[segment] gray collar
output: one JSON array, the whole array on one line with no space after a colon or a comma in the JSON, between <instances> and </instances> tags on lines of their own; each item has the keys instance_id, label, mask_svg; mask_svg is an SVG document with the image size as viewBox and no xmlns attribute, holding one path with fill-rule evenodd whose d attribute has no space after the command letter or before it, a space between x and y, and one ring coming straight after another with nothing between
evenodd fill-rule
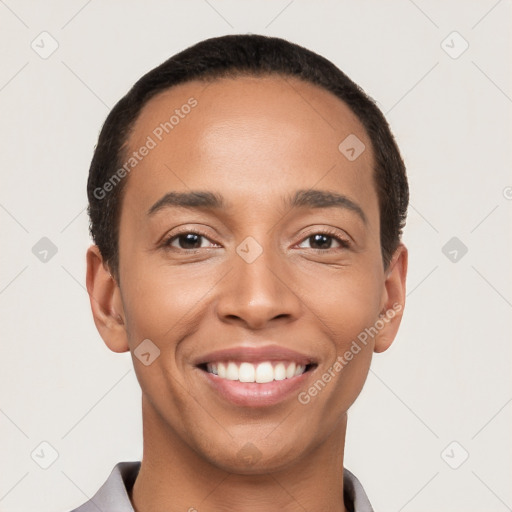
<instances>
[{"instance_id":1,"label":"gray collar","mask_svg":"<svg viewBox=\"0 0 512 512\"><path fill-rule=\"evenodd\" d=\"M141 463L140 461L134 461L132 462L120 462L116 464L107 480L90 500L71 512L134 512L128 493L132 488L139 471ZM344 468L344 497L346 505L350 512L374 512L366 494L360 482L351 472Z\"/></svg>"}]
</instances>

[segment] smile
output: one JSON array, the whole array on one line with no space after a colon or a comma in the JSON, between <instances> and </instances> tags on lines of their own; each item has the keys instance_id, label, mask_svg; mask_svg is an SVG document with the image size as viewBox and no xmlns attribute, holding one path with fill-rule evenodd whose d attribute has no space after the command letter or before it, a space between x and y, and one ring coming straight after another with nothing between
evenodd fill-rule
<instances>
[{"instance_id":1,"label":"smile","mask_svg":"<svg viewBox=\"0 0 512 512\"><path fill-rule=\"evenodd\" d=\"M254 346L243 345L243 341L237 345L198 356L191 362L196 369L200 371L199 385L205 384L215 397L232 405L250 408L269 407L283 402L292 400L315 374L320 362L313 355L299 352L277 344Z\"/></svg>"},{"instance_id":2,"label":"smile","mask_svg":"<svg viewBox=\"0 0 512 512\"><path fill-rule=\"evenodd\" d=\"M292 361L265 361L254 364L250 362L245 362L223 361L225 362L211 363L206 364L206 371L211 374L215 375L222 379L247 383L258 383L262 384L274 381L280 381L302 375L310 365L297 364Z\"/></svg>"}]
</instances>

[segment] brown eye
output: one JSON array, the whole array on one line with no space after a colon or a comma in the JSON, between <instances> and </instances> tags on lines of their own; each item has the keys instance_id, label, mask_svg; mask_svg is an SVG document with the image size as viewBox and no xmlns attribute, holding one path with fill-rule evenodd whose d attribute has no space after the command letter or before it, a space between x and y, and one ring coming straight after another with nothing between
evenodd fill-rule
<instances>
[{"instance_id":1,"label":"brown eye","mask_svg":"<svg viewBox=\"0 0 512 512\"><path fill-rule=\"evenodd\" d=\"M348 241L340 237L337 233L325 232L319 232L308 236L304 240L301 245L305 242L309 241L311 249L323 251L324 250L346 248L351 247ZM338 247L332 247L333 241L338 244ZM301 248L307 248L306 246Z\"/></svg>"},{"instance_id":2,"label":"brown eye","mask_svg":"<svg viewBox=\"0 0 512 512\"><path fill-rule=\"evenodd\" d=\"M316 234L309 237L311 247L313 248L322 249L327 249L331 248L333 238L327 235L323 234Z\"/></svg>"},{"instance_id":3,"label":"brown eye","mask_svg":"<svg viewBox=\"0 0 512 512\"><path fill-rule=\"evenodd\" d=\"M195 250L206 247L210 247L215 244L209 240L206 236L200 233L190 231L172 235L166 240L163 245L165 248L183 250ZM205 245L203 245L204 240L205 241L209 242Z\"/></svg>"}]
</instances>

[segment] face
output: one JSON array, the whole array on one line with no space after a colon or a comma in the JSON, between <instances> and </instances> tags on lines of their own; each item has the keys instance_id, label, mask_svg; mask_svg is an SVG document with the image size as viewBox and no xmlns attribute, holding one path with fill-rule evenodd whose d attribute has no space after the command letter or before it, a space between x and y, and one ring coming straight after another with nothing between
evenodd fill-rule
<instances>
[{"instance_id":1,"label":"face","mask_svg":"<svg viewBox=\"0 0 512 512\"><path fill-rule=\"evenodd\" d=\"M130 350L142 391L147 422L158 424L208 462L229 471L252 472L286 467L314 450L341 425L365 381L373 352L386 349L398 328L404 289L405 249L400 246L388 269L384 269L380 244L378 199L373 179L373 156L370 141L359 121L343 102L321 88L291 78L243 78L218 80L211 83L189 82L159 94L145 106L130 137L128 153L139 151L140 160L126 179L120 223L119 296L115 312L123 320L115 334L102 328L102 337L115 351ZM356 136L365 148L356 159L348 158L338 147L349 136ZM377 334L368 336L368 329L375 326L382 312L386 317ZM248 469L247 456L253 461Z\"/></svg>"}]
</instances>

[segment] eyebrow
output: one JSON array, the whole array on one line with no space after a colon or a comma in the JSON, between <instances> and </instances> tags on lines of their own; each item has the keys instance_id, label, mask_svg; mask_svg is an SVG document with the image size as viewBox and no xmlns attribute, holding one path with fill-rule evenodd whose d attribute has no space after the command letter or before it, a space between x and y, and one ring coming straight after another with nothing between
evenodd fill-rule
<instances>
[{"instance_id":1,"label":"eyebrow","mask_svg":"<svg viewBox=\"0 0 512 512\"><path fill-rule=\"evenodd\" d=\"M361 207L351 199L344 195L329 191L313 189L307 190L298 190L291 196L283 197L283 203L285 208L311 208L315 209L326 208L337 208L354 212L360 217L364 224L367 224L367 218ZM208 191L192 191L190 192L171 192L166 194L161 198L148 210L147 215L151 217L159 211L171 207L177 207L191 209L205 209L218 210L225 209L229 206L222 195Z\"/></svg>"}]
</instances>

